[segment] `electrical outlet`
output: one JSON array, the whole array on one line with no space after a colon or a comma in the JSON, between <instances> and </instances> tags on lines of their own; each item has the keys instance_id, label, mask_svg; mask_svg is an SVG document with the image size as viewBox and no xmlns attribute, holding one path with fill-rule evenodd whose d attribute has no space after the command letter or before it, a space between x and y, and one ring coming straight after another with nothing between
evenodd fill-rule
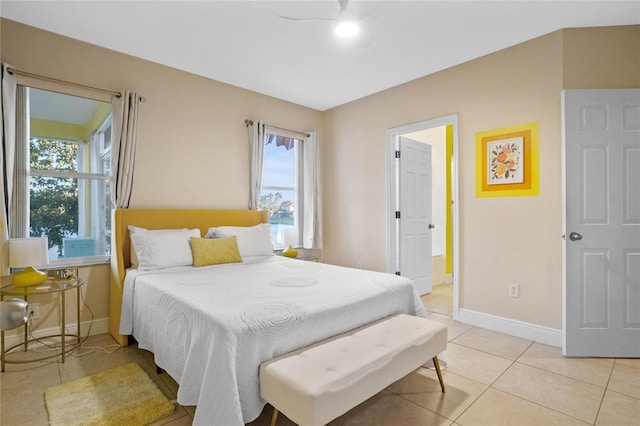
<instances>
[{"instance_id":1,"label":"electrical outlet","mask_svg":"<svg viewBox=\"0 0 640 426\"><path fill-rule=\"evenodd\" d=\"M514 298L518 298L519 296L519 285L511 283L510 285L509 283L509 296Z\"/></svg>"},{"instance_id":2,"label":"electrical outlet","mask_svg":"<svg viewBox=\"0 0 640 426\"><path fill-rule=\"evenodd\" d=\"M36 303L31 303L28 305L29 313L29 318L35 320L39 320L40 318L40 304Z\"/></svg>"},{"instance_id":3,"label":"electrical outlet","mask_svg":"<svg viewBox=\"0 0 640 426\"><path fill-rule=\"evenodd\" d=\"M362 265L361 261L357 261L356 264L356 265L358 269L362 269Z\"/></svg>"}]
</instances>

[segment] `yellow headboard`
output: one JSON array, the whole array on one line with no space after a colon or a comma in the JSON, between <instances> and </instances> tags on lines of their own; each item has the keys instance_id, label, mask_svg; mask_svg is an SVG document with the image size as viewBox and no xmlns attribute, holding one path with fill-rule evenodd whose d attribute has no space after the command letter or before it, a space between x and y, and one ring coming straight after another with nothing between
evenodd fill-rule
<instances>
[{"instance_id":1,"label":"yellow headboard","mask_svg":"<svg viewBox=\"0 0 640 426\"><path fill-rule=\"evenodd\" d=\"M111 262L110 297L110 332L121 346L127 346L129 337L119 334L119 330L124 280L126 269L131 266L130 260L131 246L130 237L128 229L129 225L151 229L169 229L186 228L190 229L199 228L203 237L209 228L219 226L252 226L268 222L268 211L239 210L173 209L115 209L112 213Z\"/></svg>"}]
</instances>

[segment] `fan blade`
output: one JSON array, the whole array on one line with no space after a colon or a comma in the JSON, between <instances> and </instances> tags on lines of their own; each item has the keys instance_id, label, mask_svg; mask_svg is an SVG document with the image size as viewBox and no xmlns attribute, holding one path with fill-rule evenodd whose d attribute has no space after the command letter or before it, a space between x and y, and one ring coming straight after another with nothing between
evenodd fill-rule
<instances>
[{"instance_id":1,"label":"fan blade","mask_svg":"<svg viewBox=\"0 0 640 426\"><path fill-rule=\"evenodd\" d=\"M332 21L337 20L340 16L346 9L350 0L338 0L339 10L335 17L330 18L326 17L295 17L280 15L276 15L280 18L293 21Z\"/></svg>"},{"instance_id":2,"label":"fan blade","mask_svg":"<svg viewBox=\"0 0 640 426\"><path fill-rule=\"evenodd\" d=\"M349 1L350 0L338 0L339 6L339 13L337 14L340 14L345 11L348 5Z\"/></svg>"},{"instance_id":3,"label":"fan blade","mask_svg":"<svg viewBox=\"0 0 640 426\"><path fill-rule=\"evenodd\" d=\"M277 15L278 17L286 20L295 21L333 21L337 18L313 17L315 18L296 17L292 17L281 15Z\"/></svg>"}]
</instances>

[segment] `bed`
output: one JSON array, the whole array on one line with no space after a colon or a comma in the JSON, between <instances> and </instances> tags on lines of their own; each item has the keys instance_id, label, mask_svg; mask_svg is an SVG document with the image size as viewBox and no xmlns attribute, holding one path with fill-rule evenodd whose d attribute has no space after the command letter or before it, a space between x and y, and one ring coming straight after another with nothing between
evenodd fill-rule
<instances>
[{"instance_id":1,"label":"bed","mask_svg":"<svg viewBox=\"0 0 640 426\"><path fill-rule=\"evenodd\" d=\"M426 312L410 280L395 275L285 258L262 252L257 255L244 251L241 261L200 267L182 266L145 270L131 268L131 226L152 230L163 229L197 229L202 237L214 227L227 226L254 229L268 222L267 212L240 210L190 210L118 209L113 214L112 230L111 332L121 345L128 344L128 335L134 336L140 347L153 352L155 362L179 383L178 402L184 405L197 405L194 425L242 425L258 417L266 403L259 395L259 365L265 361L397 313L423 316Z\"/></svg>"}]
</instances>

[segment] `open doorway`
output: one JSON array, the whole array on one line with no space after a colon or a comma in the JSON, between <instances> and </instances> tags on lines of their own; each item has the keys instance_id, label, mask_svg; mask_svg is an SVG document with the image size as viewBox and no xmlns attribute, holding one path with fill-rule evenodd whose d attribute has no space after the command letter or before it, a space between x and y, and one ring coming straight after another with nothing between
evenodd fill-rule
<instances>
[{"instance_id":1,"label":"open doorway","mask_svg":"<svg viewBox=\"0 0 640 426\"><path fill-rule=\"evenodd\" d=\"M401 137L414 140L431 147L431 187L428 195L431 200L431 293L422 296L423 301L430 311L452 316L453 303L452 256L452 235L450 178L452 145L452 125L443 125L401 135Z\"/></svg>"},{"instance_id":2,"label":"open doorway","mask_svg":"<svg viewBox=\"0 0 640 426\"><path fill-rule=\"evenodd\" d=\"M399 263L407 261L401 252L403 234L399 228L400 222L396 219L395 206L401 205L402 193L396 151L400 137L407 138L430 145L432 152L432 186L429 190L432 209L431 260L431 293L422 297L429 311L457 317L458 305L458 229L457 144L457 113L449 116L428 120L397 128L387 130L388 192L389 215L388 224L388 272L397 272Z\"/></svg>"}]
</instances>

